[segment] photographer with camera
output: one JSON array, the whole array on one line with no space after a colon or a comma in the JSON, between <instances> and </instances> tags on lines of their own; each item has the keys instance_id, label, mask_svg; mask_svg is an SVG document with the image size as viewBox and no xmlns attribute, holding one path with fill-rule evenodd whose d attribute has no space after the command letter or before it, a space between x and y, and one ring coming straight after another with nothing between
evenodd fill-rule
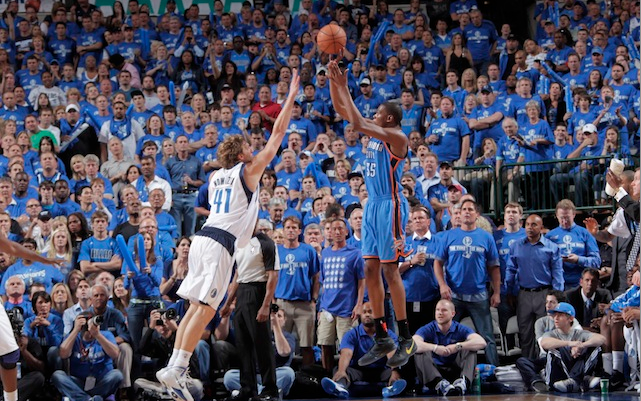
<instances>
[{"instance_id":1,"label":"photographer with camera","mask_svg":"<svg viewBox=\"0 0 641 401\"><path fill-rule=\"evenodd\" d=\"M63 395L75 401L86 400L96 400L106 398L110 395L115 393L123 379L123 375L118 369L114 369L113 362L118 359L120 352L114 336L110 331L101 331L99 321L88 312L83 312L75 319L74 326L70 334L62 343L60 347L60 356L64 359L69 359L70 365L70 374L58 369L52 376L52 382Z\"/></svg>"},{"instance_id":2,"label":"photographer with camera","mask_svg":"<svg viewBox=\"0 0 641 401\"><path fill-rule=\"evenodd\" d=\"M17 306L7 312L13 331L14 336L18 344L20 352L20 358L17 364L18 390L18 401L24 401L37 394L41 391L45 381L45 367L43 350L39 343L36 339L28 337L22 333L24 325L24 315L21 307Z\"/></svg>"},{"instance_id":3,"label":"photographer with camera","mask_svg":"<svg viewBox=\"0 0 641 401\"><path fill-rule=\"evenodd\" d=\"M104 284L96 283L91 289L90 295L91 303L91 307L90 311L94 316L96 322L102 331L108 331L114 335L116 343L120 351L116 363L117 368L123 373L123 379L120 388L125 389L131 388L131 374L133 359L133 350L131 345L132 339L126 324L125 319L121 312L114 308L108 306L109 294L108 288Z\"/></svg>"}]
</instances>

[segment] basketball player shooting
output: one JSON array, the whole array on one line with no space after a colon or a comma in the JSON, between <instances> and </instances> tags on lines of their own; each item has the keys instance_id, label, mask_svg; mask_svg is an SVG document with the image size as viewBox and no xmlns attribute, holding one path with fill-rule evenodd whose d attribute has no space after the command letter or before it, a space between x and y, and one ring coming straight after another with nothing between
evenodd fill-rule
<instances>
[{"instance_id":1,"label":"basketball player shooting","mask_svg":"<svg viewBox=\"0 0 641 401\"><path fill-rule=\"evenodd\" d=\"M368 194L368 200L363 211L362 242L362 252L365 259L365 274L369 298L373 309L376 328L375 345L357 362L362 366L368 365L396 350L386 364L391 367L398 367L406 364L410 356L416 352L416 346L409 331L407 319L405 291L398 268L399 256L408 256L403 253L405 236L404 230L407 223L409 205L401 190L400 182L404 161L408 151L408 139L401 129L402 111L398 105L388 102L382 103L371 121L363 117L352 100L347 84L347 76L339 69L336 58L328 64L331 98L336 111L353 125L354 129L371 137L366 151L364 178ZM387 333L384 310L384 289L381 274L381 268L389 287L393 305L399 328L399 347Z\"/></svg>"},{"instance_id":2,"label":"basketball player shooting","mask_svg":"<svg viewBox=\"0 0 641 401\"><path fill-rule=\"evenodd\" d=\"M0 376L3 387L3 399L6 401L18 401L17 380L17 371L16 367L20 357L20 353L9 318L2 304L0 304ZM48 259L5 238L0 235L0 251L16 257L46 264L53 265L58 268L60 267L59 262L53 259Z\"/></svg>"},{"instance_id":3,"label":"basketball player shooting","mask_svg":"<svg viewBox=\"0 0 641 401\"><path fill-rule=\"evenodd\" d=\"M254 156L247 140L241 134L227 137L219 146L217 158L223 167L210 176L208 197L211 208L209 216L203 227L195 236L191 246L188 259L189 271L178 291L178 295L192 303L180 324L176 336L174 350L167 367L157 372L156 376L174 399L192 401L193 398L187 389L187 369L190 358L206 326L212 319L225 296L232 277L234 261L233 257L235 248L244 248L252 237L259 210L258 195L259 182L266 167L272 160L280 147L290 121L294 101L299 91L299 74L294 69L288 96L279 115L274 124L272 133L264 149Z\"/></svg>"}]
</instances>

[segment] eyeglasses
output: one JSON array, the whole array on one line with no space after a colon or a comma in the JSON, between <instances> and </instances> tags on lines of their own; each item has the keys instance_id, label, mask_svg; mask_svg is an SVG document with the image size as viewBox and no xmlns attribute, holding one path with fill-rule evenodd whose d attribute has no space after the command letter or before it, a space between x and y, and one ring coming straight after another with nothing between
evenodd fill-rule
<instances>
[{"instance_id":1,"label":"eyeglasses","mask_svg":"<svg viewBox=\"0 0 641 401\"><path fill-rule=\"evenodd\" d=\"M25 206L28 208L34 208L39 206L41 205L35 204L32 204L30 205Z\"/></svg>"}]
</instances>

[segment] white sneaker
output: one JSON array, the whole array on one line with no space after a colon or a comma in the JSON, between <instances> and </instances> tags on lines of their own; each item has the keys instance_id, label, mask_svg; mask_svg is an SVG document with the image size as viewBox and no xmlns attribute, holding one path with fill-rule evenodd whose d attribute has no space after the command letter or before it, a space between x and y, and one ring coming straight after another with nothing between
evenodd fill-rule
<instances>
[{"instance_id":1,"label":"white sneaker","mask_svg":"<svg viewBox=\"0 0 641 401\"><path fill-rule=\"evenodd\" d=\"M162 378L165 372L169 370L171 368L167 367L164 367L157 371L155 375L157 379L160 383L164 385L163 381L162 383Z\"/></svg>"},{"instance_id":2,"label":"white sneaker","mask_svg":"<svg viewBox=\"0 0 641 401\"><path fill-rule=\"evenodd\" d=\"M156 376L165 387L172 398L178 401L195 401L189 391L186 383L187 379L187 368L177 367L172 367Z\"/></svg>"},{"instance_id":3,"label":"white sneaker","mask_svg":"<svg viewBox=\"0 0 641 401\"><path fill-rule=\"evenodd\" d=\"M452 384L455 388L459 390L461 394L462 395L466 394L467 389L466 380L463 378L457 378Z\"/></svg>"},{"instance_id":4,"label":"white sneaker","mask_svg":"<svg viewBox=\"0 0 641 401\"><path fill-rule=\"evenodd\" d=\"M437 384L436 389L438 393L444 396L447 396L450 392L454 390L456 388L447 380L443 379Z\"/></svg>"},{"instance_id":5,"label":"white sneaker","mask_svg":"<svg viewBox=\"0 0 641 401\"><path fill-rule=\"evenodd\" d=\"M569 393L575 392L579 390L579 388L578 383L573 379L569 378L567 379L558 381L553 384L554 389L560 392Z\"/></svg>"}]
</instances>

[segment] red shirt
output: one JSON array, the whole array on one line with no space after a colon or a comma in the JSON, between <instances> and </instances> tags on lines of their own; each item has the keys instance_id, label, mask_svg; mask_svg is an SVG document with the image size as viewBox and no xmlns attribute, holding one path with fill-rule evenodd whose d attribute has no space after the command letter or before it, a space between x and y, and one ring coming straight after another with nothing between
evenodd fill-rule
<instances>
[{"instance_id":1,"label":"red shirt","mask_svg":"<svg viewBox=\"0 0 641 401\"><path fill-rule=\"evenodd\" d=\"M262 110L270 117L276 119L282 109L280 105L271 101L263 106L260 105L260 103L255 103L251 110L255 111ZM263 119L263 127L270 132L272 131L273 127L273 123L267 120Z\"/></svg>"}]
</instances>

